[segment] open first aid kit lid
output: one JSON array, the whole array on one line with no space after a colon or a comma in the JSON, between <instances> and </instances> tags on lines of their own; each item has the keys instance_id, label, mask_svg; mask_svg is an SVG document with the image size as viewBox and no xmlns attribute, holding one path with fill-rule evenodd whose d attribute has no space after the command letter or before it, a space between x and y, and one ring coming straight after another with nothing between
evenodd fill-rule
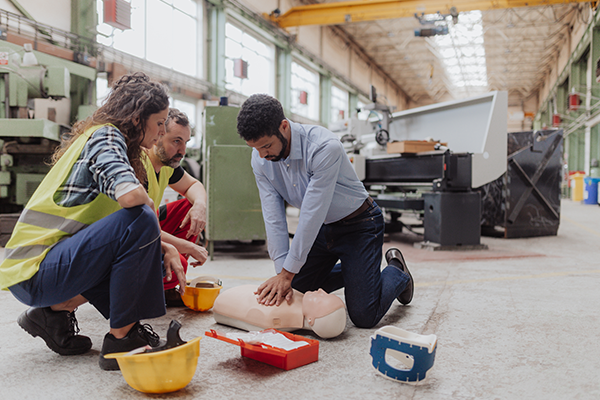
<instances>
[{"instance_id":1,"label":"open first aid kit lid","mask_svg":"<svg viewBox=\"0 0 600 400\"><path fill-rule=\"evenodd\" d=\"M205 331L205 335L211 337L233 344L240 346L241 350L241 355L285 370L289 370L314 362L318 360L318 355L319 341L292 334L287 332L283 332L273 329L269 329L258 332L223 333L212 329L209 331Z\"/></svg>"}]
</instances>

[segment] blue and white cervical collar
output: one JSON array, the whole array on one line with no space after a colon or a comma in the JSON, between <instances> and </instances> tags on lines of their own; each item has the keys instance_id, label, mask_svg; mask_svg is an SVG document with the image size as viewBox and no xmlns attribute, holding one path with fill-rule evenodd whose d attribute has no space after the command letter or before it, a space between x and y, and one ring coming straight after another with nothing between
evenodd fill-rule
<instances>
[{"instance_id":1,"label":"blue and white cervical collar","mask_svg":"<svg viewBox=\"0 0 600 400\"><path fill-rule=\"evenodd\" d=\"M402 329L391 326L385 326L375 332L371 339L371 345L370 354L372 358L372 364L375 369L389 379L405 382L417 382L425 379L428 371L433 366L435 357L437 341L436 335L421 335L409 332ZM400 362L406 368L398 369L388 364L386 360L386 353Z\"/></svg>"}]
</instances>

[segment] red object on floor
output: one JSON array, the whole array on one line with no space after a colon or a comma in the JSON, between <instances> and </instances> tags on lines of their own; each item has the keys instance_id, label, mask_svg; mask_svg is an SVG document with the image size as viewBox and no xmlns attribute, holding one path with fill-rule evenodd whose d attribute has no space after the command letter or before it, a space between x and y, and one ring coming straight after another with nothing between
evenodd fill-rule
<instances>
[{"instance_id":1,"label":"red object on floor","mask_svg":"<svg viewBox=\"0 0 600 400\"><path fill-rule=\"evenodd\" d=\"M285 370L293 369L313 362L318 361L318 357L319 341L310 339L297 335L272 329L269 329L261 332L270 331L282 334L292 341L306 341L309 345L288 351L266 345L260 345L248 344L240 340L236 340L228 338L211 329L210 331L206 331L205 335L211 337L233 344L240 346L242 356L256 360Z\"/></svg>"}]
</instances>

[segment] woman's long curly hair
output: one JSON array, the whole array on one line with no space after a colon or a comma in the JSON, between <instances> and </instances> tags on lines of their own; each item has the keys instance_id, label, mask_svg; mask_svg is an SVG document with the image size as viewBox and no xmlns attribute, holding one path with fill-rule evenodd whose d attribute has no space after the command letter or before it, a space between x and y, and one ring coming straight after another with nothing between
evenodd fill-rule
<instances>
[{"instance_id":1,"label":"woman's long curly hair","mask_svg":"<svg viewBox=\"0 0 600 400\"><path fill-rule=\"evenodd\" d=\"M169 104L168 92L164 84L152 81L145 73L138 72L125 75L115 82L105 103L90 117L85 120L76 123L73 127L70 139L57 149L52 158L52 164L55 164L77 138L90 127L108 123L117 127L124 136L126 141L128 158L139 181L143 183L147 181L146 172L140 157L142 150L140 146L145 136L145 126L150 115L158 113L168 108Z\"/></svg>"}]
</instances>

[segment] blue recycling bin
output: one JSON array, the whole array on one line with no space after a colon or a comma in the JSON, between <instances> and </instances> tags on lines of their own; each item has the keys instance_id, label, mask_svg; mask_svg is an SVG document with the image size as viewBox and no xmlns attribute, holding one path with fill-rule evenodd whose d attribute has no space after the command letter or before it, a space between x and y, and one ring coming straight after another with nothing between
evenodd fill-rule
<instances>
[{"instance_id":1,"label":"blue recycling bin","mask_svg":"<svg viewBox=\"0 0 600 400\"><path fill-rule=\"evenodd\" d=\"M584 179L584 197L583 204L594 204L594 205L598 204L598 189L600 181L600 178L586 177Z\"/></svg>"}]
</instances>

